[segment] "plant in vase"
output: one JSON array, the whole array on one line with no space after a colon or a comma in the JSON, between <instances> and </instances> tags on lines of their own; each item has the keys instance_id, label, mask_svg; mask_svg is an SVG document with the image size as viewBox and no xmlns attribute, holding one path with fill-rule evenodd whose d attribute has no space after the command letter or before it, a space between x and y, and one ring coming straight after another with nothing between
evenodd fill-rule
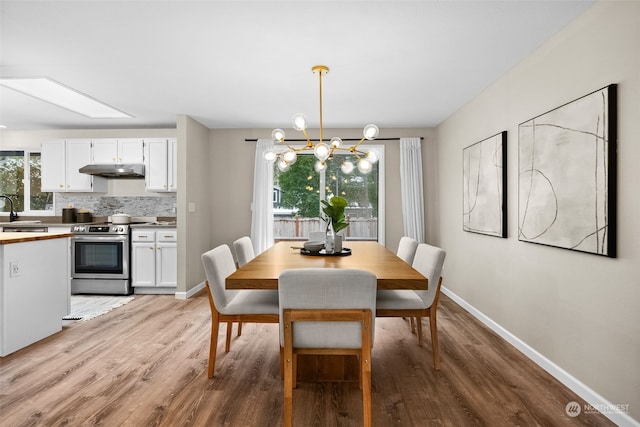
<instances>
[{"instance_id":1,"label":"plant in vase","mask_svg":"<svg viewBox=\"0 0 640 427\"><path fill-rule=\"evenodd\" d=\"M320 200L323 206L322 210L326 216L325 220L327 223L325 249L327 253L339 252L342 251L342 243L341 236L336 235L342 230L348 227L349 224L346 220L345 214L344 212L347 205L347 201L344 197L334 196L327 201L325 200Z\"/></svg>"}]
</instances>

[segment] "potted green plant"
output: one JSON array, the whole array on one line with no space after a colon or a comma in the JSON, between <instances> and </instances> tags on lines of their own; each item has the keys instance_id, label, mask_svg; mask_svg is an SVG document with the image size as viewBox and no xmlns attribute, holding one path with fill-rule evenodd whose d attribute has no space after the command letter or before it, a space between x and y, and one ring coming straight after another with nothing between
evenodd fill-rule
<instances>
[{"instance_id":1,"label":"potted green plant","mask_svg":"<svg viewBox=\"0 0 640 427\"><path fill-rule=\"evenodd\" d=\"M326 216L325 220L327 223L327 242L325 245L325 249L330 253L334 251L338 252L342 251L342 236L336 235L342 230L348 227L349 223L346 221L346 217L344 212L347 205L347 200L344 198L339 196L335 196L328 200L320 200L323 206L322 210Z\"/></svg>"}]
</instances>

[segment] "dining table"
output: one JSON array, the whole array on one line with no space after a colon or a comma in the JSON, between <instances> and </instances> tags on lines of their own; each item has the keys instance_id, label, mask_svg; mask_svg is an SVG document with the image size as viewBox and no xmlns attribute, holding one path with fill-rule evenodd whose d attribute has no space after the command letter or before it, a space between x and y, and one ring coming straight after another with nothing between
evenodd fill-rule
<instances>
[{"instance_id":1,"label":"dining table","mask_svg":"<svg viewBox=\"0 0 640 427\"><path fill-rule=\"evenodd\" d=\"M349 268L367 270L377 276L377 290L409 289L414 290L427 290L429 280L380 243L375 241L344 241L343 253L330 255L312 254L302 254L303 241L280 241L238 269L226 278L225 285L227 289L247 289L278 290L278 277L284 270L299 268ZM358 382L359 363L354 356L324 355L299 355L297 366L297 381L339 381Z\"/></svg>"},{"instance_id":2,"label":"dining table","mask_svg":"<svg viewBox=\"0 0 640 427\"><path fill-rule=\"evenodd\" d=\"M267 289L278 290L278 277L284 270L300 268L347 268L367 270L377 276L377 290L409 289L414 290L427 290L429 280L399 257L377 241L345 241L343 250L340 254L322 255L318 253L303 254L303 241L279 241L228 276L225 283L226 289Z\"/></svg>"}]
</instances>

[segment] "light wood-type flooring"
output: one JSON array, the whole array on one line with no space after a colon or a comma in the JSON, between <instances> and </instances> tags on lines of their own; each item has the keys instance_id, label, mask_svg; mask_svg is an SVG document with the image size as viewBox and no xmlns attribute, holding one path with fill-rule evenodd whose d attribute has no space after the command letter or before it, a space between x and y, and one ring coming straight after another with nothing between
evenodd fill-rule
<instances>
[{"instance_id":1,"label":"light wood-type flooring","mask_svg":"<svg viewBox=\"0 0 640 427\"><path fill-rule=\"evenodd\" d=\"M1 427L26 426L277 426L282 424L283 403L279 364L278 325L244 324L242 337L234 336L230 353L224 353L224 325L220 332L215 379L208 379L206 375L210 326L210 312L204 291L185 301L169 296L140 295L128 304L87 322L73 322L55 335L0 360L0 423ZM403 319L377 319L375 342L372 354L372 406L374 426L514 426L614 425L601 414L582 414L572 418L564 411L569 402L576 401L582 406L585 402L481 324L444 295L438 312L442 366L441 371L433 371L427 319L425 323L425 348L420 348ZM358 426L361 422L361 396L356 382L322 383L299 382L294 394L294 426Z\"/></svg>"}]
</instances>

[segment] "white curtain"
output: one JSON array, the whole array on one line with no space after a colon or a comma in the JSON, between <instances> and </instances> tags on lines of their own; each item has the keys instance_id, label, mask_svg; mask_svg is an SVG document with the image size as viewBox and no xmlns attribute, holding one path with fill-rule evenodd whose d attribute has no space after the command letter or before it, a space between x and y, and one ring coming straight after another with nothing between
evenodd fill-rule
<instances>
[{"instance_id":1,"label":"white curtain","mask_svg":"<svg viewBox=\"0 0 640 427\"><path fill-rule=\"evenodd\" d=\"M252 207L251 237L256 255L261 253L270 247L274 244L273 231L273 163L269 162L264 159L264 153L273 147L273 139L258 139L256 147Z\"/></svg>"},{"instance_id":2,"label":"white curtain","mask_svg":"<svg viewBox=\"0 0 640 427\"><path fill-rule=\"evenodd\" d=\"M424 243L424 213L423 190L422 156L421 151L421 139L418 137L400 138L400 163L401 185L401 192L403 223L404 235L414 238L420 243Z\"/></svg>"}]
</instances>

